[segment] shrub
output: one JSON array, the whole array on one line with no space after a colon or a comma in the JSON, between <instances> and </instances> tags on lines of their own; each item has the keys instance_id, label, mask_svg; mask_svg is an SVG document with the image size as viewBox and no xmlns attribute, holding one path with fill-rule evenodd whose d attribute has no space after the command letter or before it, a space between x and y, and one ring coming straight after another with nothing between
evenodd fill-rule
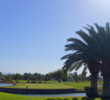
<instances>
[{"instance_id":1,"label":"shrub","mask_svg":"<svg viewBox=\"0 0 110 100\"><path fill-rule=\"evenodd\" d=\"M42 83L42 81L37 82L40 83Z\"/></svg>"},{"instance_id":2,"label":"shrub","mask_svg":"<svg viewBox=\"0 0 110 100\"><path fill-rule=\"evenodd\" d=\"M36 80L32 80L31 83L37 83L37 81Z\"/></svg>"}]
</instances>

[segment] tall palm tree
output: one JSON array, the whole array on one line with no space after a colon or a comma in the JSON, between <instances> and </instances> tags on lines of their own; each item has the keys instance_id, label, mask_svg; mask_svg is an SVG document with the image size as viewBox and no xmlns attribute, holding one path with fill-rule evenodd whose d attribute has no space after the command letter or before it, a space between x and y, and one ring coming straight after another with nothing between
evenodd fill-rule
<instances>
[{"instance_id":1,"label":"tall palm tree","mask_svg":"<svg viewBox=\"0 0 110 100\"><path fill-rule=\"evenodd\" d=\"M97 56L100 54L99 49L100 51L99 47L100 47L97 37L98 39L98 34L93 27L88 25L89 27L84 28L90 33L88 34L81 30L77 32L76 33L80 36L82 40L81 40L74 38L70 38L67 40L72 42L72 43L65 46L67 48L65 49L66 51L71 50L75 52L72 53L62 57L61 59L67 59L64 64L63 69L65 69L67 71L78 70L83 64L84 66L84 70L86 70L88 68L91 74L91 87L98 89L97 88L97 78L100 68L100 58ZM95 24L96 26L98 25L96 24Z\"/></svg>"}]
</instances>

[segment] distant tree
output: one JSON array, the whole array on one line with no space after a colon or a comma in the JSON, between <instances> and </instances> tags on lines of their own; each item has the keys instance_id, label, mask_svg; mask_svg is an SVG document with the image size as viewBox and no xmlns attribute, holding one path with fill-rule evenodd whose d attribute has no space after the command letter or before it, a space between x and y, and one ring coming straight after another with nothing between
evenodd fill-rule
<instances>
[{"instance_id":1,"label":"distant tree","mask_svg":"<svg viewBox=\"0 0 110 100\"><path fill-rule=\"evenodd\" d=\"M86 70L83 70L80 76L81 76L81 81L85 81L86 80L86 76L87 74Z\"/></svg>"},{"instance_id":2,"label":"distant tree","mask_svg":"<svg viewBox=\"0 0 110 100\"><path fill-rule=\"evenodd\" d=\"M74 81L77 82L79 81L79 77L77 73L78 72L74 72L72 76L73 76Z\"/></svg>"},{"instance_id":3,"label":"distant tree","mask_svg":"<svg viewBox=\"0 0 110 100\"><path fill-rule=\"evenodd\" d=\"M48 75L47 73L44 77L44 80L47 81L51 79L51 77L50 73Z\"/></svg>"},{"instance_id":4,"label":"distant tree","mask_svg":"<svg viewBox=\"0 0 110 100\"><path fill-rule=\"evenodd\" d=\"M62 69L60 69L56 71L49 73L51 74L51 78L53 78L57 80L58 80L59 84L60 83L62 79L63 81L67 80L68 76L68 74Z\"/></svg>"},{"instance_id":5,"label":"distant tree","mask_svg":"<svg viewBox=\"0 0 110 100\"><path fill-rule=\"evenodd\" d=\"M34 73L33 76L34 76L36 80L41 81L43 78L42 74L38 73Z\"/></svg>"},{"instance_id":6,"label":"distant tree","mask_svg":"<svg viewBox=\"0 0 110 100\"><path fill-rule=\"evenodd\" d=\"M3 79L3 76L1 72L0 73L0 80Z\"/></svg>"},{"instance_id":7,"label":"distant tree","mask_svg":"<svg viewBox=\"0 0 110 100\"><path fill-rule=\"evenodd\" d=\"M91 75L90 75L86 77L86 80L90 81L91 79Z\"/></svg>"},{"instance_id":8,"label":"distant tree","mask_svg":"<svg viewBox=\"0 0 110 100\"><path fill-rule=\"evenodd\" d=\"M31 80L32 76L32 74L30 73L24 73L23 76L23 80Z\"/></svg>"},{"instance_id":9,"label":"distant tree","mask_svg":"<svg viewBox=\"0 0 110 100\"><path fill-rule=\"evenodd\" d=\"M12 81L13 83L12 79L13 81L12 76L11 74L7 74L9 75L5 75L5 77L6 81L11 83Z\"/></svg>"},{"instance_id":10,"label":"distant tree","mask_svg":"<svg viewBox=\"0 0 110 100\"><path fill-rule=\"evenodd\" d=\"M22 75L18 73L14 74L12 75L14 76L12 76L15 81L18 82L18 80L22 79Z\"/></svg>"}]
</instances>

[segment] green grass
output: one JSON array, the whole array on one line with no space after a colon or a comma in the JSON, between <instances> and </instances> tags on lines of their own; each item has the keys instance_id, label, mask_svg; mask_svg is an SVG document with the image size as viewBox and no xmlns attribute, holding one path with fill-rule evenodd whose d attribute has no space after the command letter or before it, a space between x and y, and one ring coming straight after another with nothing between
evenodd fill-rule
<instances>
[{"instance_id":1,"label":"green grass","mask_svg":"<svg viewBox=\"0 0 110 100\"><path fill-rule=\"evenodd\" d=\"M59 83L59 82L55 80L56 81L49 80L51 81L41 81L42 83L46 82L47 83ZM17 80L18 83L27 83L27 80ZM16 82L16 80L13 80L13 82ZM32 82L32 80L29 81ZM40 81L35 81L38 82Z\"/></svg>"},{"instance_id":2,"label":"green grass","mask_svg":"<svg viewBox=\"0 0 110 100\"><path fill-rule=\"evenodd\" d=\"M58 84L60 83L48 84L43 84L29 83L19 83L13 86L5 86L3 87L10 88L26 88L27 85L29 89L64 89L73 88L73 86L66 85L62 83Z\"/></svg>"},{"instance_id":3,"label":"green grass","mask_svg":"<svg viewBox=\"0 0 110 100\"><path fill-rule=\"evenodd\" d=\"M26 80L17 80L17 82L26 83L28 81ZM14 79L13 82L16 82Z\"/></svg>"},{"instance_id":4,"label":"green grass","mask_svg":"<svg viewBox=\"0 0 110 100\"><path fill-rule=\"evenodd\" d=\"M41 84L35 83L31 84L33 83L18 83L14 86L7 86L7 88L26 88L27 85L29 87L27 88L42 89L62 89L71 88L80 89L84 89L85 86L90 86L90 82L77 82L79 83L73 82L63 82L59 84L58 82L52 82L50 81L45 84ZM18 95L7 93L0 92L0 100L102 100L99 98L93 99L89 99L85 97L31 97Z\"/></svg>"},{"instance_id":5,"label":"green grass","mask_svg":"<svg viewBox=\"0 0 110 100\"><path fill-rule=\"evenodd\" d=\"M5 86L3 87L10 88L26 88L27 85L29 89L70 89L71 88L84 90L84 87L89 87L90 86L90 82L76 82L78 83L74 82L64 82L58 83L57 81L53 82L50 81L45 84L43 83L40 84L36 83L17 83L16 85L12 86ZM99 90L103 89L101 88L103 87L98 87Z\"/></svg>"},{"instance_id":6,"label":"green grass","mask_svg":"<svg viewBox=\"0 0 110 100\"><path fill-rule=\"evenodd\" d=\"M75 89L79 89L84 90L85 87L90 87L90 82L63 82L63 84L71 86ZM102 89L102 87L100 86L98 86L98 90L101 91ZM102 83L98 83L98 84L102 85Z\"/></svg>"},{"instance_id":7,"label":"green grass","mask_svg":"<svg viewBox=\"0 0 110 100\"><path fill-rule=\"evenodd\" d=\"M84 89L84 87L89 87L90 86L90 82L76 82L78 83L74 82L63 82L63 84L70 86L72 86L72 88L79 89L85 90Z\"/></svg>"},{"instance_id":8,"label":"green grass","mask_svg":"<svg viewBox=\"0 0 110 100\"><path fill-rule=\"evenodd\" d=\"M85 97L30 97L17 95L13 94L0 92L0 100L102 100L100 98L90 99L89 99Z\"/></svg>"}]
</instances>

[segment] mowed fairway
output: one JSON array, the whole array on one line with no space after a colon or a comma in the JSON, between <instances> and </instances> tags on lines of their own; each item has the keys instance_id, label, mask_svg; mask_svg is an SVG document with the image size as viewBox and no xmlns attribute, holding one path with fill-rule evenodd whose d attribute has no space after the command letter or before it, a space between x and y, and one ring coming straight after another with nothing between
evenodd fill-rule
<instances>
[{"instance_id":1,"label":"mowed fairway","mask_svg":"<svg viewBox=\"0 0 110 100\"><path fill-rule=\"evenodd\" d=\"M42 84L28 83L19 83L13 86L5 86L3 87L10 88L26 88L28 85L28 89L68 89L73 88L73 86L64 84L62 83L58 84L60 83L52 84Z\"/></svg>"}]
</instances>

